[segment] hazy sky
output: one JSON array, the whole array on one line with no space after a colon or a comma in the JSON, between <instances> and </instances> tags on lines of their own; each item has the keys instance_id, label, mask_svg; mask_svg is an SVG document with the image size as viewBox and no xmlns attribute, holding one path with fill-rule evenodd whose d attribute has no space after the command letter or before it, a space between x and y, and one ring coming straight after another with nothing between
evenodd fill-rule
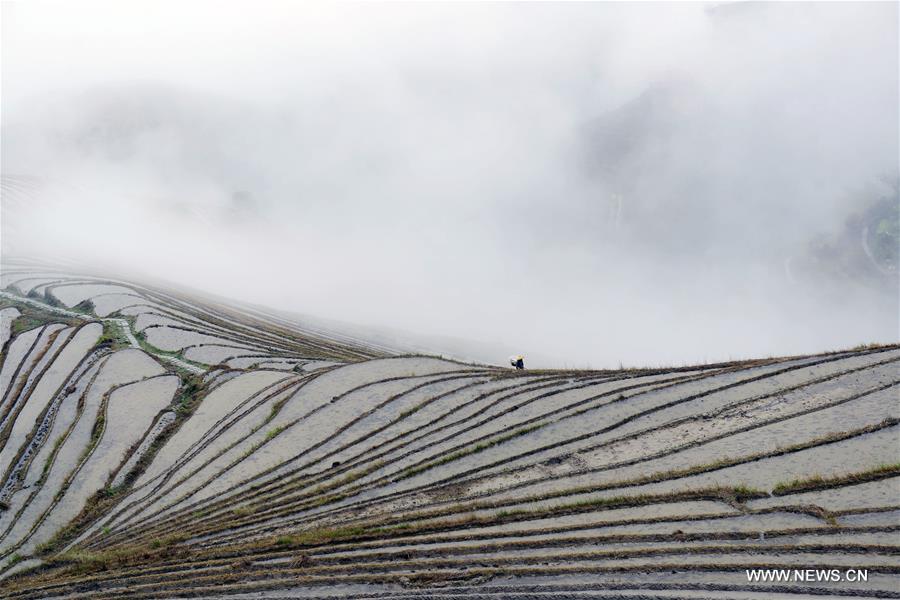
<instances>
[{"instance_id":1,"label":"hazy sky","mask_svg":"<svg viewBox=\"0 0 900 600\"><path fill-rule=\"evenodd\" d=\"M5 182L3 252L65 257L139 278L153 276L238 299L323 317L469 339L478 358L477 343L524 353L532 366L605 366L676 363L817 351L899 338L896 272L869 276L854 222L898 175L898 7L897 3L527 4L313 4L258 2L36 2L2 4L2 172ZM830 258L823 259L822 240L832 240Z\"/></svg>"}]
</instances>

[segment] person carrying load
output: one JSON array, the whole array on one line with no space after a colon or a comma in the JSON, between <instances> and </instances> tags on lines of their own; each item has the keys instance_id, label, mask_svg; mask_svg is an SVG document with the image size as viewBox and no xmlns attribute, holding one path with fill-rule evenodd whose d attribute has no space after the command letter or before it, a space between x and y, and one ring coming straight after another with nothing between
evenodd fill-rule
<instances>
[{"instance_id":1,"label":"person carrying load","mask_svg":"<svg viewBox=\"0 0 900 600\"><path fill-rule=\"evenodd\" d=\"M510 363L515 369L519 370L524 369L524 358L522 355L510 356Z\"/></svg>"}]
</instances>

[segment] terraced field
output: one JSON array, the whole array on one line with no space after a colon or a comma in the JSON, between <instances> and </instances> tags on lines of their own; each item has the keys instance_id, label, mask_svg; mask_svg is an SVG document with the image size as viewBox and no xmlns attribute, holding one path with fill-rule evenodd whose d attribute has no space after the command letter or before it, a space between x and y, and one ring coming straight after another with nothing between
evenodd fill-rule
<instances>
[{"instance_id":1,"label":"terraced field","mask_svg":"<svg viewBox=\"0 0 900 600\"><path fill-rule=\"evenodd\" d=\"M744 598L809 596L900 597L900 346L878 346L812 356L765 359L685 368L596 371L518 371L424 356L411 356L254 309L244 309L125 281L61 272L38 264L12 263L2 266L0 402L0 594L6 598L170 598L175 597L482 598ZM868 569L866 582L748 583L749 568Z\"/></svg>"}]
</instances>

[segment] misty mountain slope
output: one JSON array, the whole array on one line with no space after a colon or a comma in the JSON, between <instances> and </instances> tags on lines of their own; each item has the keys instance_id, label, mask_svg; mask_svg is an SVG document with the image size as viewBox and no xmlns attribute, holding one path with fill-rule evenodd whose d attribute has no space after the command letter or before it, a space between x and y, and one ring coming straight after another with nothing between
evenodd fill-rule
<instances>
[{"instance_id":1,"label":"misty mountain slope","mask_svg":"<svg viewBox=\"0 0 900 600\"><path fill-rule=\"evenodd\" d=\"M4 598L312 597L346 598L555 597L638 595L645 597L792 597L796 594L895 597L900 569L897 533L900 528L900 402L900 346L875 346L825 354L673 368L596 371L516 371L419 355L401 355L345 334L306 330L284 317L116 279L70 274L31 262L9 262L2 269L0 388L0 560ZM869 569L869 582L748 583L744 568Z\"/></svg>"}]
</instances>

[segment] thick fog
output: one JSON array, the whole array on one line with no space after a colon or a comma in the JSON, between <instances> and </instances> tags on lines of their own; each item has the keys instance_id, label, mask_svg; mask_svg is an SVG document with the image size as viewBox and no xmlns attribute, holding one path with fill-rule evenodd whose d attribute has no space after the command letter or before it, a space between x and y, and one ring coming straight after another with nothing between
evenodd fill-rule
<instances>
[{"instance_id":1,"label":"thick fog","mask_svg":"<svg viewBox=\"0 0 900 600\"><path fill-rule=\"evenodd\" d=\"M59 258L132 278L153 278L287 311L430 335L440 352L442 335L467 340L460 354L501 363L509 352L523 353L528 366L619 366L669 364L821 351L870 342L897 342L898 8L897 3L695 4L293 4L249 2L4 3L2 9L2 250L4 254Z\"/></svg>"}]
</instances>

